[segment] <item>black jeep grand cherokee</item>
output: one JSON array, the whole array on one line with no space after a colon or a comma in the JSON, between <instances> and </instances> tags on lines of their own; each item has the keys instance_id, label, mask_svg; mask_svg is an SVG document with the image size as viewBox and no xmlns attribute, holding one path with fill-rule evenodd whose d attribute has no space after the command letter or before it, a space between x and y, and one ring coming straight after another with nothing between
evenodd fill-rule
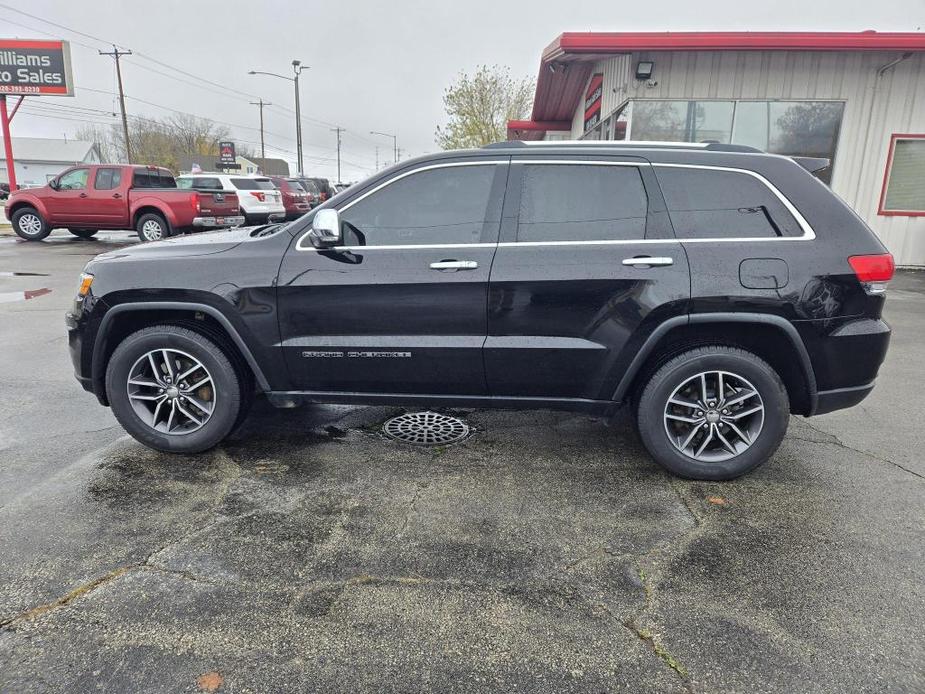
<instances>
[{"instance_id":1,"label":"black jeep grand cherokee","mask_svg":"<svg viewBox=\"0 0 925 694\"><path fill-rule=\"evenodd\" d=\"M608 417L624 404L633 408L643 442L657 461L678 475L727 480L754 468L775 453L792 414L815 415L858 404L871 390L891 334L880 316L894 262L878 239L846 205L809 173L821 160L800 161L733 146L612 143L510 143L406 161L357 185L293 223L173 239L100 255L87 265L77 301L67 320L76 375L139 441L158 450L191 453L217 445L243 420L255 390L283 408L305 401L566 409Z\"/></svg>"}]
</instances>

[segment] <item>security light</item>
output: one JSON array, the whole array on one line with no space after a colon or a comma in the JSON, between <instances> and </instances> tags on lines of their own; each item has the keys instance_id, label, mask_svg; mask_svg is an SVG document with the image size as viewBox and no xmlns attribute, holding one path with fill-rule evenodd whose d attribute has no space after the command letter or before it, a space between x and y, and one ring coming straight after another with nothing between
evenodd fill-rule
<instances>
[{"instance_id":1,"label":"security light","mask_svg":"<svg viewBox=\"0 0 925 694\"><path fill-rule=\"evenodd\" d=\"M647 80L651 78L654 68L654 61L638 61L635 72L635 76L637 80Z\"/></svg>"}]
</instances>

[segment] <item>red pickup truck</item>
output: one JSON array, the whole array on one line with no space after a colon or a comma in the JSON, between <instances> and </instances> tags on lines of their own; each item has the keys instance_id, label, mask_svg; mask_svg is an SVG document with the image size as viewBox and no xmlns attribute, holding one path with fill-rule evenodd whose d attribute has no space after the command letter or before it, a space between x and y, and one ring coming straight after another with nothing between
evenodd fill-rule
<instances>
[{"instance_id":1,"label":"red pickup truck","mask_svg":"<svg viewBox=\"0 0 925 694\"><path fill-rule=\"evenodd\" d=\"M66 170L42 188L16 190L6 202L5 213L17 235L26 240L42 240L55 228L66 228L77 236L88 239L100 229L135 229L142 241L156 241L178 233L243 225L236 192L179 190L170 170L148 166L101 164L77 166Z\"/></svg>"}]
</instances>

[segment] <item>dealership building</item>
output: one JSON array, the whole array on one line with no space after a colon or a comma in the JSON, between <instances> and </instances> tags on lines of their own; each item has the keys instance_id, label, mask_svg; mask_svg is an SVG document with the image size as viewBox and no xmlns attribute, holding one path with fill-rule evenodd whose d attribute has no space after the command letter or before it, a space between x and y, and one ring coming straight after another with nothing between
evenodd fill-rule
<instances>
[{"instance_id":1,"label":"dealership building","mask_svg":"<svg viewBox=\"0 0 925 694\"><path fill-rule=\"evenodd\" d=\"M902 266L925 266L925 33L886 33L867 31L857 33L705 32L689 33L563 33L543 52L530 120L508 122L508 138L523 140L559 139L715 142L749 145L771 153L829 158L832 166L818 173L876 232Z\"/></svg>"}]
</instances>

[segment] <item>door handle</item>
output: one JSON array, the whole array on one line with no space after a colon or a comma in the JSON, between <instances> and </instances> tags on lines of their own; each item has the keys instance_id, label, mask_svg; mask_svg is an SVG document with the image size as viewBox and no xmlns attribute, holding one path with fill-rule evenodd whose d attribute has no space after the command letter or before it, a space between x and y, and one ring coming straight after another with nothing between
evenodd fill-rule
<instances>
[{"instance_id":1,"label":"door handle","mask_svg":"<svg viewBox=\"0 0 925 694\"><path fill-rule=\"evenodd\" d=\"M475 261L466 260L464 261L448 260L430 263L429 267L435 270L446 271L469 270L474 270L478 268L478 263Z\"/></svg>"},{"instance_id":2,"label":"door handle","mask_svg":"<svg viewBox=\"0 0 925 694\"><path fill-rule=\"evenodd\" d=\"M89 196L85 193L80 193L79 196L81 198L86 198Z\"/></svg>"},{"instance_id":3,"label":"door handle","mask_svg":"<svg viewBox=\"0 0 925 694\"><path fill-rule=\"evenodd\" d=\"M645 266L649 267L656 266L668 266L673 265L673 258L669 257L659 257L640 256L636 257L623 259L622 264L626 266Z\"/></svg>"},{"instance_id":4,"label":"door handle","mask_svg":"<svg viewBox=\"0 0 925 694\"><path fill-rule=\"evenodd\" d=\"M111 196L115 199L121 199L121 194L117 193L116 193Z\"/></svg>"}]
</instances>

